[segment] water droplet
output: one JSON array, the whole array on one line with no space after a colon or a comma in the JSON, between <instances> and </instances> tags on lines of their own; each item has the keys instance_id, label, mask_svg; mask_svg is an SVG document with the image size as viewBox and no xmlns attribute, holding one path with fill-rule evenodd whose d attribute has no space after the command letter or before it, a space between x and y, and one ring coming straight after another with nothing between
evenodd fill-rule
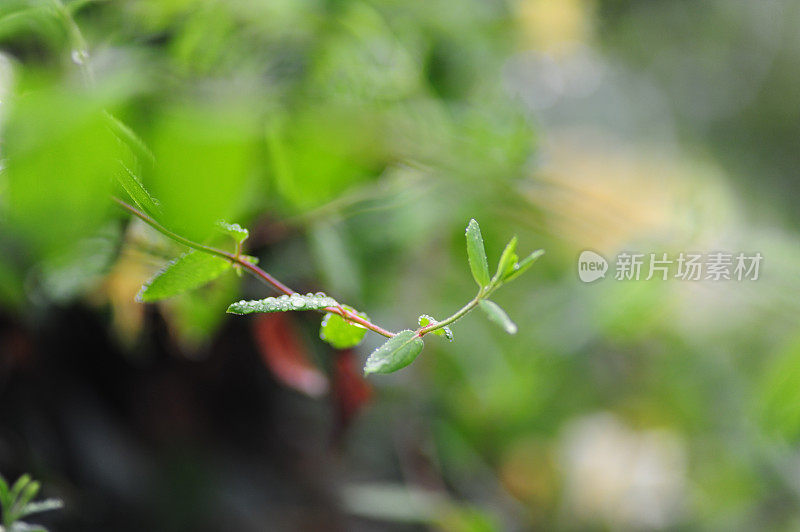
<instances>
[{"instance_id":1,"label":"water droplet","mask_svg":"<svg viewBox=\"0 0 800 532\"><path fill-rule=\"evenodd\" d=\"M76 49L71 51L71 58L74 63L78 65L83 65L89 57L88 51L84 49Z\"/></svg>"}]
</instances>

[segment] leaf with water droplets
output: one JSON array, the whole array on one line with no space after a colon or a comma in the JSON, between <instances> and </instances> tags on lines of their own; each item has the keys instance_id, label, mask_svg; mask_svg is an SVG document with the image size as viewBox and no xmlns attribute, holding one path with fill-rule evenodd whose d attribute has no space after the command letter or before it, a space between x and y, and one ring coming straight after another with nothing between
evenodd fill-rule
<instances>
[{"instance_id":1,"label":"leaf with water droplets","mask_svg":"<svg viewBox=\"0 0 800 532\"><path fill-rule=\"evenodd\" d=\"M451 329L447 325L440 328L430 331L433 334L447 338L451 343L454 339L454 335ZM429 315L424 314L419 317L418 322L420 326L424 328L430 325L438 323L434 318Z\"/></svg>"},{"instance_id":2,"label":"leaf with water droplets","mask_svg":"<svg viewBox=\"0 0 800 532\"><path fill-rule=\"evenodd\" d=\"M120 168L115 174L118 183L138 207L147 213L153 216L160 214L160 207L158 203L149 193L142 183L138 176L129 168L120 162Z\"/></svg>"},{"instance_id":3,"label":"leaf with water droplets","mask_svg":"<svg viewBox=\"0 0 800 532\"><path fill-rule=\"evenodd\" d=\"M530 254L530 255L514 266L510 272L502 279L505 281L511 281L529 269L545 252L543 249L539 249Z\"/></svg>"},{"instance_id":4,"label":"leaf with water droplets","mask_svg":"<svg viewBox=\"0 0 800 532\"><path fill-rule=\"evenodd\" d=\"M517 238L515 235L506 246L499 261L497 270L492 280L493 284L505 279L507 275L513 272L518 260L518 257L516 253Z\"/></svg>"},{"instance_id":5,"label":"leaf with water droplets","mask_svg":"<svg viewBox=\"0 0 800 532\"><path fill-rule=\"evenodd\" d=\"M345 349L353 347L360 343L364 337L367 329L360 325L346 320L338 314L330 313L326 313L322 321L320 329L320 338L335 348L340 349ZM346 306L341 307L353 313L366 320L369 320L366 314L355 311L353 308Z\"/></svg>"},{"instance_id":6,"label":"leaf with water droplets","mask_svg":"<svg viewBox=\"0 0 800 532\"><path fill-rule=\"evenodd\" d=\"M139 302L151 302L171 297L191 289L200 287L215 279L231 268L230 262L220 257L197 251L190 251L171 262L146 284L142 288L137 297Z\"/></svg>"},{"instance_id":7,"label":"leaf with water droplets","mask_svg":"<svg viewBox=\"0 0 800 532\"><path fill-rule=\"evenodd\" d=\"M409 330L405 330L398 333L378 348L368 357L364 369L364 374L367 375L374 373L383 374L391 373L407 366L413 362L423 349L425 343L418 337L414 331Z\"/></svg>"},{"instance_id":8,"label":"leaf with water droplets","mask_svg":"<svg viewBox=\"0 0 800 532\"><path fill-rule=\"evenodd\" d=\"M216 225L218 229L232 238L238 243L240 244L248 238L249 234L248 230L235 223L229 223L222 220L219 220Z\"/></svg>"},{"instance_id":9,"label":"leaf with water droplets","mask_svg":"<svg viewBox=\"0 0 800 532\"><path fill-rule=\"evenodd\" d=\"M335 307L339 305L334 299L321 292L315 294L309 293L305 295L296 293L291 295L284 295L277 297L270 297L259 300L241 300L230 305L227 310L228 313L239 314L261 313L313 310L322 309L328 307Z\"/></svg>"},{"instance_id":10,"label":"leaf with water droplets","mask_svg":"<svg viewBox=\"0 0 800 532\"><path fill-rule=\"evenodd\" d=\"M495 303L489 300L481 300L479 303L480 308L487 314L489 320L501 326L508 334L515 334L517 331L517 325L513 322L502 308Z\"/></svg>"},{"instance_id":11,"label":"leaf with water droplets","mask_svg":"<svg viewBox=\"0 0 800 532\"><path fill-rule=\"evenodd\" d=\"M466 238L468 257L468 261L474 278L481 288L488 286L490 279L488 267L488 262L485 251L484 244L479 225L475 219L471 219L466 230Z\"/></svg>"}]
</instances>

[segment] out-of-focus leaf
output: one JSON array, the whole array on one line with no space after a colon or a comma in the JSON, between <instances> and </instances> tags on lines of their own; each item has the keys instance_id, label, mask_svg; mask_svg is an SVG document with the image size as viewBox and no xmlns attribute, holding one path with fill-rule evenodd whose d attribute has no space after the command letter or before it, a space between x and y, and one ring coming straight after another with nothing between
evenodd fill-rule
<instances>
[{"instance_id":1,"label":"out-of-focus leaf","mask_svg":"<svg viewBox=\"0 0 800 532\"><path fill-rule=\"evenodd\" d=\"M333 382L333 392L338 422L337 432L341 433L350 423L353 418L369 400L372 394L372 388L360 372L354 352L350 350L336 352Z\"/></svg>"},{"instance_id":2,"label":"out-of-focus leaf","mask_svg":"<svg viewBox=\"0 0 800 532\"><path fill-rule=\"evenodd\" d=\"M264 362L276 377L284 384L301 392L313 397L317 397L328 391L328 381L324 374L310 361L306 349L292 323L289 316L277 314L278 315L258 316L253 323L253 330L257 346Z\"/></svg>"},{"instance_id":3,"label":"out-of-focus leaf","mask_svg":"<svg viewBox=\"0 0 800 532\"><path fill-rule=\"evenodd\" d=\"M190 251L170 263L143 287L136 299L142 302L151 302L168 298L188 290L199 287L215 279L231 268L230 262L220 257L197 251Z\"/></svg>"},{"instance_id":4,"label":"out-of-focus leaf","mask_svg":"<svg viewBox=\"0 0 800 532\"><path fill-rule=\"evenodd\" d=\"M387 341L373 352L367 359L364 370L365 375L376 373L381 374L391 373L407 366L413 362L423 349L424 345L422 339L417 336L414 331L409 330L405 330L398 333Z\"/></svg>"},{"instance_id":5,"label":"out-of-focus leaf","mask_svg":"<svg viewBox=\"0 0 800 532\"><path fill-rule=\"evenodd\" d=\"M773 361L769 365L762 380L759 410L761 423L770 434L792 441L797 441L800 437L800 340L788 348Z\"/></svg>"},{"instance_id":6,"label":"out-of-focus leaf","mask_svg":"<svg viewBox=\"0 0 800 532\"><path fill-rule=\"evenodd\" d=\"M259 300L241 301L231 304L228 308L226 312L236 314L265 313L295 311L315 310L339 305L334 299L320 292L316 294L309 293L305 295L300 294L284 295L277 297L270 297Z\"/></svg>"},{"instance_id":7,"label":"out-of-focus leaf","mask_svg":"<svg viewBox=\"0 0 800 532\"><path fill-rule=\"evenodd\" d=\"M539 249L530 254L530 255L514 266L512 270L506 276L503 280L505 281L509 281L514 279L529 269L546 251L542 249Z\"/></svg>"},{"instance_id":8,"label":"out-of-focus leaf","mask_svg":"<svg viewBox=\"0 0 800 532\"><path fill-rule=\"evenodd\" d=\"M325 287L343 299L356 298L360 295L360 274L358 264L351 258L352 254L348 248L344 235L333 225L329 223L316 223L309 231L311 250L318 265L320 274Z\"/></svg>"},{"instance_id":9,"label":"out-of-focus leaf","mask_svg":"<svg viewBox=\"0 0 800 532\"><path fill-rule=\"evenodd\" d=\"M452 331L448 326L444 326L444 327L431 331L433 334L447 338L450 342L454 340L454 335ZM431 324L439 323L434 318L428 315L421 315L418 320L420 327L425 327Z\"/></svg>"},{"instance_id":10,"label":"out-of-focus leaf","mask_svg":"<svg viewBox=\"0 0 800 532\"><path fill-rule=\"evenodd\" d=\"M505 279L507 275L513 272L518 260L518 257L516 253L517 239L515 235L508 243L503 252L499 261L497 270L492 280L493 283Z\"/></svg>"},{"instance_id":11,"label":"out-of-focus leaf","mask_svg":"<svg viewBox=\"0 0 800 532\"><path fill-rule=\"evenodd\" d=\"M475 219L471 219L466 230L466 237L468 257L469 264L474 278L480 287L482 288L488 285L490 280L488 265L488 261L486 255L483 240L479 226Z\"/></svg>"},{"instance_id":12,"label":"out-of-focus leaf","mask_svg":"<svg viewBox=\"0 0 800 532\"><path fill-rule=\"evenodd\" d=\"M240 244L248 238L249 234L248 230L235 223L228 223L222 220L217 222L217 228L232 238L238 243Z\"/></svg>"},{"instance_id":13,"label":"out-of-focus leaf","mask_svg":"<svg viewBox=\"0 0 800 532\"><path fill-rule=\"evenodd\" d=\"M517 331L517 326L508 316L505 311L494 302L487 300L481 300L479 303L480 308L483 310L491 321L501 326L508 334L515 334Z\"/></svg>"},{"instance_id":14,"label":"out-of-focus leaf","mask_svg":"<svg viewBox=\"0 0 800 532\"><path fill-rule=\"evenodd\" d=\"M366 328L358 324L346 320L337 314L331 313L326 313L322 321L320 329L320 338L335 348L340 349L345 349L353 347L359 344L363 339L366 333ZM369 319L366 314L355 311L352 307L344 306L342 307L367 320Z\"/></svg>"},{"instance_id":15,"label":"out-of-focus leaf","mask_svg":"<svg viewBox=\"0 0 800 532\"><path fill-rule=\"evenodd\" d=\"M22 510L17 514L17 518L20 519L24 518L29 515L63 508L64 505L62 501L58 499L47 499L41 501L33 502L26 504Z\"/></svg>"}]
</instances>

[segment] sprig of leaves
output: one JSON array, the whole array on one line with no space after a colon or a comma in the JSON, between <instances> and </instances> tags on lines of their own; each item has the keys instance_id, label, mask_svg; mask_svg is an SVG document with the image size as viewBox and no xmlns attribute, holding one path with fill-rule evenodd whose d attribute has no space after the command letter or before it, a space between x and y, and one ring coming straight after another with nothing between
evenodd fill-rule
<instances>
[{"instance_id":1,"label":"sprig of leaves","mask_svg":"<svg viewBox=\"0 0 800 532\"><path fill-rule=\"evenodd\" d=\"M29 475L24 474L10 487L4 478L0 475L0 506L2 510L3 529L9 532L47 532L45 528L38 525L33 525L20 520L26 517L38 513L63 508L63 502L57 499L49 499L33 502L40 489L40 483L32 480Z\"/></svg>"}]
</instances>

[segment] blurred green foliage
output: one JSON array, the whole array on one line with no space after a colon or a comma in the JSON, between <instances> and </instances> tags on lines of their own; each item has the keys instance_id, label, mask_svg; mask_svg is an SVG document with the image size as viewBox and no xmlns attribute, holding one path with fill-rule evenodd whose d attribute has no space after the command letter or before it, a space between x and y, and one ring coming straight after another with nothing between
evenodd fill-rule
<instances>
[{"instance_id":1,"label":"blurred green foliage","mask_svg":"<svg viewBox=\"0 0 800 532\"><path fill-rule=\"evenodd\" d=\"M354 478L398 479L399 460L389 440L397 432L419 438L452 499L432 509L405 487L347 501L353 512L389 519L424 521L448 530L585 528L794 529L798 522L797 447L800 430L797 329L800 250L796 228L797 104L797 6L790 2L583 1L449 2L282 0L13 0L0 3L0 303L7 314L41 320L50 308L78 298L114 315L120 337L137 336L133 298L142 282L179 250L137 224L125 225L108 196L119 191L113 177L130 169L151 190L166 221L196 239L214 241L214 225L220 218L250 227L263 267L290 285L346 300L395 331L408 326L421 311L447 317L474 291L460 233L469 218L479 218L493 265L508 235L517 233L521 249L547 248L549 255L497 299L521 327L515 338L472 315L454 327L455 342L430 341L429 356L382 384L376 404L353 428L346 459ZM766 257L763 276L757 283L578 282L573 265L581 249L596 249L610 259L619 251L759 250ZM231 300L265 294L230 275L199 293L182 295L161 307L187 353L212 338ZM527 61L535 66L516 88L508 66ZM109 113L142 140L122 134ZM533 106L522 104L531 86Z\"/></svg>"}]
</instances>

